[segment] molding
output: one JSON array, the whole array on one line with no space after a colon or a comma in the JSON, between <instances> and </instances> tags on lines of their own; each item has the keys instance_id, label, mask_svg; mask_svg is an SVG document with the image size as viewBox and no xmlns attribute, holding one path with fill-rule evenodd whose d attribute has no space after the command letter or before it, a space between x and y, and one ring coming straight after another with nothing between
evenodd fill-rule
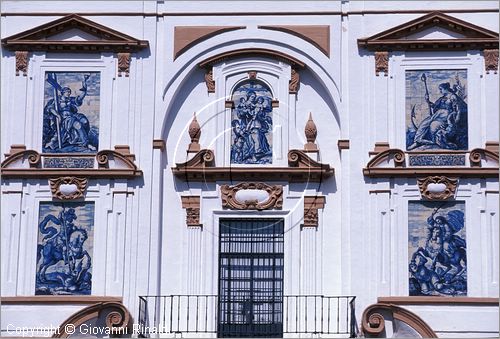
<instances>
[{"instance_id":1,"label":"molding","mask_svg":"<svg viewBox=\"0 0 500 339\"><path fill-rule=\"evenodd\" d=\"M118 63L118 76L122 76L123 72L127 78L129 76L130 62L130 53L139 51L149 47L148 41L144 40L139 40L125 34L82 17L76 14L70 14L58 19L5 38L1 40L2 46L8 50L15 51L16 65L16 77L21 71L26 77L28 66L28 52L38 51L64 53L89 53L110 52L117 53ZM90 40L56 40L49 38L73 29L77 29L95 37Z\"/></svg>"},{"instance_id":2,"label":"molding","mask_svg":"<svg viewBox=\"0 0 500 339\"><path fill-rule=\"evenodd\" d=\"M182 208L186 210L186 225L189 227L200 227L204 226L200 222L200 196L181 196Z\"/></svg>"},{"instance_id":3,"label":"molding","mask_svg":"<svg viewBox=\"0 0 500 339\"><path fill-rule=\"evenodd\" d=\"M388 189L380 189L376 190L369 190L369 194L387 194L391 195L392 194L392 190Z\"/></svg>"},{"instance_id":4,"label":"molding","mask_svg":"<svg viewBox=\"0 0 500 339\"><path fill-rule=\"evenodd\" d=\"M429 305L433 304L446 305L484 305L499 306L499 298L477 297L444 297L422 296L403 296L401 297L378 297L377 302L381 303L403 305Z\"/></svg>"},{"instance_id":5,"label":"molding","mask_svg":"<svg viewBox=\"0 0 500 339\"><path fill-rule=\"evenodd\" d=\"M337 141L337 145L339 149L340 150L346 150L350 149L350 140L346 139L340 139Z\"/></svg>"},{"instance_id":6,"label":"molding","mask_svg":"<svg viewBox=\"0 0 500 339\"><path fill-rule=\"evenodd\" d=\"M290 15L309 15L313 16L322 15L340 15L344 16L353 15L379 14L383 15L388 14L423 14L436 11L436 10L414 9L410 10L373 10L343 11L299 11L289 12L285 11L279 12L218 12L161 12L96 12L81 12L75 13L81 16L154 16L158 17L171 16L267 16ZM62 16L67 15L67 12L32 12L28 13L24 12L5 12L0 14L3 16ZM446 13L498 13L498 8L470 8L468 9L446 9Z\"/></svg>"},{"instance_id":7,"label":"molding","mask_svg":"<svg viewBox=\"0 0 500 339\"><path fill-rule=\"evenodd\" d=\"M215 93L215 82L213 78L213 67L211 66L207 67L206 68L206 72L204 77L207 88L207 92L210 93Z\"/></svg>"},{"instance_id":8,"label":"molding","mask_svg":"<svg viewBox=\"0 0 500 339\"><path fill-rule=\"evenodd\" d=\"M220 188L221 193L222 207L237 210L256 210L277 209L281 209L283 204L283 189L282 185L268 185L264 183L256 182L245 182L233 186L227 185L222 185ZM264 202L259 202L256 200L242 202L236 199L236 193L241 190L258 190L265 191L270 195Z\"/></svg>"},{"instance_id":9,"label":"molding","mask_svg":"<svg viewBox=\"0 0 500 339\"><path fill-rule=\"evenodd\" d=\"M497 75L498 68L499 50L497 49L483 49L483 54L485 62L485 70L488 75L490 71L493 71L495 75L496 73Z\"/></svg>"},{"instance_id":10,"label":"molding","mask_svg":"<svg viewBox=\"0 0 500 339\"><path fill-rule=\"evenodd\" d=\"M38 179L43 178L66 177L103 178L113 179L118 178L132 179L143 175L142 171L138 168L134 162L135 156L131 154L127 145L116 145L114 150L103 150L95 154L76 153L76 154L69 153L41 154L34 150L23 150L21 145L13 145L5 160L1 164L1 174L3 178L34 178ZM94 158L97 164L97 168L78 168L52 168L44 167L43 158L57 158L64 159L69 157L72 158L90 159Z\"/></svg>"},{"instance_id":11,"label":"molding","mask_svg":"<svg viewBox=\"0 0 500 339\"><path fill-rule=\"evenodd\" d=\"M101 52L111 51L116 53L121 52L136 52L148 47L149 43L145 40L139 40L118 31L84 18L76 14L71 14L58 19L5 38L1 40L3 47L9 50L20 51L79 52ZM81 40L83 41L52 40L47 38L75 28L79 29L97 38L94 40L89 41Z\"/></svg>"},{"instance_id":12,"label":"molding","mask_svg":"<svg viewBox=\"0 0 500 339\"><path fill-rule=\"evenodd\" d=\"M228 167L215 167L215 157L213 151L206 149L202 149L186 162L177 164L172 169L173 174L179 179L184 181L199 182L209 182L233 180L250 181L264 181L277 180L293 182L320 182L334 175L334 169L327 164L318 163L309 157L302 150L290 150L288 153L288 161L289 167L238 167L234 166Z\"/></svg>"},{"instance_id":13,"label":"molding","mask_svg":"<svg viewBox=\"0 0 500 339\"><path fill-rule=\"evenodd\" d=\"M132 325L132 317L129 311L122 303L114 302L105 302L89 306L75 313L66 320L57 328L61 329L53 335L53 338L65 338L73 336L74 332L66 332L67 329L78 329L80 325L93 319L97 319L104 317L105 328L106 326L111 333L111 338L114 334L116 335L128 333ZM96 326L102 326L98 321ZM67 326L71 324L74 326Z\"/></svg>"},{"instance_id":14,"label":"molding","mask_svg":"<svg viewBox=\"0 0 500 339\"><path fill-rule=\"evenodd\" d=\"M246 26L174 26L174 60L189 49L199 43L214 36L224 33L232 31L246 28Z\"/></svg>"},{"instance_id":15,"label":"molding","mask_svg":"<svg viewBox=\"0 0 500 339\"><path fill-rule=\"evenodd\" d=\"M124 53L119 53L117 54L118 64L118 75L120 78L124 72L125 76L125 77L129 77L130 69L130 60L131 54L126 52Z\"/></svg>"},{"instance_id":16,"label":"molding","mask_svg":"<svg viewBox=\"0 0 500 339\"><path fill-rule=\"evenodd\" d=\"M388 149L382 150L371 159L367 164L366 168L369 169L375 168L381 163L389 160L393 160L396 168L400 168L405 166L405 152L399 149L394 149L390 148ZM377 145L375 148L376 149Z\"/></svg>"},{"instance_id":17,"label":"molding","mask_svg":"<svg viewBox=\"0 0 500 339\"><path fill-rule=\"evenodd\" d=\"M292 65L291 70L291 78L289 81L289 94L297 94L300 87L300 75L297 69L295 69Z\"/></svg>"},{"instance_id":18,"label":"molding","mask_svg":"<svg viewBox=\"0 0 500 339\"><path fill-rule=\"evenodd\" d=\"M358 46L373 51L416 50L457 50L480 49L498 49L499 43L499 34L497 33L445 14L439 11L435 11L421 17L376 34L367 38L358 39ZM408 39L411 35L433 27L441 27L460 34L465 38L449 39Z\"/></svg>"},{"instance_id":19,"label":"molding","mask_svg":"<svg viewBox=\"0 0 500 339\"><path fill-rule=\"evenodd\" d=\"M122 297L100 296L90 296L56 295L58 296L50 295L40 295L38 296L21 296L1 297L0 300L3 305L28 304L86 304L106 302L114 302L121 303L123 299Z\"/></svg>"},{"instance_id":20,"label":"molding","mask_svg":"<svg viewBox=\"0 0 500 339\"><path fill-rule=\"evenodd\" d=\"M389 143L387 142L375 142L374 150L373 151L369 151L369 156L377 155L379 153L386 150L390 149Z\"/></svg>"},{"instance_id":21,"label":"molding","mask_svg":"<svg viewBox=\"0 0 500 339\"><path fill-rule=\"evenodd\" d=\"M413 154L427 154L431 155L450 154L462 154L467 155L467 151L449 151L427 152L405 152L400 149L396 149L390 148L388 143L376 143L374 151L369 153L372 157L363 170L363 175L374 178L431 176L464 177L473 177L477 178L494 177L498 177L499 169L498 165L499 161L497 150L497 142L489 142L486 149L478 148L474 149L469 153L470 166L458 166L452 167L446 166L407 166L406 157ZM496 165L488 167L482 166L482 160L489 162L496 163Z\"/></svg>"},{"instance_id":22,"label":"molding","mask_svg":"<svg viewBox=\"0 0 500 339\"><path fill-rule=\"evenodd\" d=\"M469 157L471 167L481 167L481 160L484 159L488 161L493 161L498 163L499 162L499 158L498 143L496 143L496 147L492 146L487 143L486 148L482 149L480 148L476 148L471 151Z\"/></svg>"},{"instance_id":23,"label":"molding","mask_svg":"<svg viewBox=\"0 0 500 339\"><path fill-rule=\"evenodd\" d=\"M243 49L232 50L225 52L221 53L206 59L198 64L199 67L204 68L210 66L228 59L234 58L238 58L254 56L266 57L271 58L288 63L292 66L302 69L306 67L304 63L293 57L287 54L273 50L266 49L260 48L245 48Z\"/></svg>"},{"instance_id":24,"label":"molding","mask_svg":"<svg viewBox=\"0 0 500 339\"><path fill-rule=\"evenodd\" d=\"M24 75L22 76L27 76L28 64L28 51L15 51L15 55L16 71L15 75L18 76L21 71Z\"/></svg>"},{"instance_id":25,"label":"molding","mask_svg":"<svg viewBox=\"0 0 500 339\"><path fill-rule=\"evenodd\" d=\"M153 139L153 149L158 149L163 152L166 148L166 144L165 140L161 139Z\"/></svg>"},{"instance_id":26,"label":"molding","mask_svg":"<svg viewBox=\"0 0 500 339\"><path fill-rule=\"evenodd\" d=\"M267 26L257 26L257 28L262 29L279 31L294 35L310 43L316 47L324 54L328 57L330 57L330 25L269 25Z\"/></svg>"},{"instance_id":27,"label":"molding","mask_svg":"<svg viewBox=\"0 0 500 339\"><path fill-rule=\"evenodd\" d=\"M303 222L302 227L318 227L319 216L318 209L323 209L325 205L325 196L304 196L304 207Z\"/></svg>"},{"instance_id":28,"label":"molding","mask_svg":"<svg viewBox=\"0 0 500 339\"><path fill-rule=\"evenodd\" d=\"M49 182L53 198L63 200L73 200L78 199L83 197L87 188L88 184L88 178L82 178L72 177L66 176L68 177L62 177L54 179L49 179ZM75 191L68 195L61 191L61 185L70 185L75 186Z\"/></svg>"},{"instance_id":29,"label":"molding","mask_svg":"<svg viewBox=\"0 0 500 339\"><path fill-rule=\"evenodd\" d=\"M449 178L445 176L429 176L425 178L418 178L417 181L422 198L428 200L444 200L455 197L455 195L458 183L458 179L454 178ZM444 190L440 192L433 192L429 190L429 184L441 184L445 185Z\"/></svg>"},{"instance_id":30,"label":"molding","mask_svg":"<svg viewBox=\"0 0 500 339\"><path fill-rule=\"evenodd\" d=\"M387 51L376 51L375 54L375 72L376 76L379 76L379 73L382 72L384 73L384 76L388 76L388 66L389 56Z\"/></svg>"},{"instance_id":31,"label":"molding","mask_svg":"<svg viewBox=\"0 0 500 339\"><path fill-rule=\"evenodd\" d=\"M385 337L385 319L383 315L384 311L390 311L392 318L388 318L387 321L398 320L404 322L418 333L423 338L437 338L436 334L426 322L414 313L404 308L395 305L380 303L379 303L368 306L363 312L361 324L361 329L365 336L372 337Z\"/></svg>"},{"instance_id":32,"label":"molding","mask_svg":"<svg viewBox=\"0 0 500 339\"><path fill-rule=\"evenodd\" d=\"M317 134L317 128L312 118L312 113L309 113L309 116L308 120L305 125L304 131L306 138L307 142L304 146L304 150L309 152L314 151L318 151L318 148L315 142L316 142Z\"/></svg>"}]
</instances>

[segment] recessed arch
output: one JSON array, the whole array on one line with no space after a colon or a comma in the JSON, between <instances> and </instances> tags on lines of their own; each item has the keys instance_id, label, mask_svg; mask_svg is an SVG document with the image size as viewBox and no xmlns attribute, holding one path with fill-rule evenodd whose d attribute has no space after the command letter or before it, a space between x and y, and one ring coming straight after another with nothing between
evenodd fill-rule
<instances>
[{"instance_id":1,"label":"recessed arch","mask_svg":"<svg viewBox=\"0 0 500 339\"><path fill-rule=\"evenodd\" d=\"M299 67L304 64L303 69L313 76L318 86L324 89L324 98L331 110L340 130L341 119L338 107L341 101L340 89L324 65L313 55L307 54L291 45L286 44L281 41L246 37L231 39L226 38L230 33L225 33L206 40L193 47L176 60L177 66L173 74L169 75L162 92L164 107L160 109L162 113L157 116L155 124L155 135L166 137L168 121L172 121L167 116L177 113L173 110L175 98L181 93L184 83L195 73L199 73L200 66L206 66L222 57L242 58L246 55L242 52L251 52L262 57L275 59L279 58L283 61L288 60ZM269 49L272 45L274 50Z\"/></svg>"},{"instance_id":2,"label":"recessed arch","mask_svg":"<svg viewBox=\"0 0 500 339\"><path fill-rule=\"evenodd\" d=\"M198 64L199 67L203 68L220 62L224 60L229 59L244 57L250 57L254 56L271 58L286 62L292 66L301 68L305 68L306 64L290 55L279 51L262 48L242 48L240 49L232 50L223 52L216 55L208 58Z\"/></svg>"}]
</instances>

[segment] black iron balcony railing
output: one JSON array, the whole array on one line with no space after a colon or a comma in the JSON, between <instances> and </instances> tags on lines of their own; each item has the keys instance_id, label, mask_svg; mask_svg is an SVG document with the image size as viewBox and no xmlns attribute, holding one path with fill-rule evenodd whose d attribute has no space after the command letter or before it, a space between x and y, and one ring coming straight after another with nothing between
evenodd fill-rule
<instances>
[{"instance_id":1,"label":"black iron balcony railing","mask_svg":"<svg viewBox=\"0 0 500 339\"><path fill-rule=\"evenodd\" d=\"M301 334L332 335L336 334L348 337L355 337L357 333L355 314L355 296L294 295L284 296L278 300L244 300L236 301L232 300L230 304L224 302L216 295L170 295L168 296L141 296L139 308L139 326L138 333L140 337L155 337L167 334L207 334L212 333L218 337L281 337L285 334Z\"/></svg>"}]
</instances>

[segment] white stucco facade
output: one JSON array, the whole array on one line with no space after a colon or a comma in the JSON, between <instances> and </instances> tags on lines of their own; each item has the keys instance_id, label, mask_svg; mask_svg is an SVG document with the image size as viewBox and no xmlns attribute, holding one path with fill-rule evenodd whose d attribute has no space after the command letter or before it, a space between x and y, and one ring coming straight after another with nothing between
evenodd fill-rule
<instances>
[{"instance_id":1,"label":"white stucco facade","mask_svg":"<svg viewBox=\"0 0 500 339\"><path fill-rule=\"evenodd\" d=\"M465 203L467 270L467 299L456 304L450 296L448 302L404 301L409 295L409 202L423 200L416 180L424 175L371 176L363 174L377 143L388 143L391 149L406 150L406 70L467 70L468 140L464 166L471 169L470 151L499 140L499 72L486 72L483 49L410 51L389 51L388 72L375 75L375 53L359 46L357 41L437 11L498 34L498 2L489 1L289 1L230 2L224 1L83 1L63 2L2 1L1 24L2 39L74 13L103 26L149 43L149 47L131 54L129 76L117 76L118 60L114 52L60 53L49 51L29 51L26 76L16 74L16 52L2 47L1 106L1 151L7 155L12 145L23 145L42 154L45 73L50 72L100 72L99 150L112 150L117 145L128 145L143 176L132 178L90 178L84 197L77 201L94 203L91 297L119 297L136 323L140 322L140 296L189 295L219 295L219 227L221 218L283 219L283 295L355 296L355 320L361 331L362 311L382 297L401 297L397 303L423 319L439 337L498 336L499 226L499 176L449 174L459 180L452 200ZM318 153L308 153L313 159L334 169L334 175L319 181L294 182L278 178L253 180L250 172L247 180L186 180L174 175L172 168L191 159L194 153L187 153L193 111L201 128L200 146L215 153L214 167L238 168L248 166L231 162L231 107L227 105L237 85L249 78L248 72L256 72L256 79L267 85L277 103L272 110L272 164L254 167L288 168L288 151L305 147L304 129L310 112L317 128ZM43 326L58 326L75 313L95 302L73 299L59 303L35 298L39 212L39 203L55 201L47 178L7 177L2 179L1 287L2 305L1 335L19 335L11 332L14 327L40 328L38 335L48 335ZM282 208L260 210L237 210L222 207L221 184L234 185L244 181L283 185ZM176 27L242 26L197 40L176 57ZM299 35L259 27L268 25L328 27L328 54ZM269 50L288 56L290 60L255 54L228 57L211 63L215 92L206 91L205 70L197 65L215 56L242 49ZM305 196L324 196L326 205L318 210L317 227L303 227ZM199 227L188 227L181 197L199 196ZM296 94L289 90L293 58L306 66L300 69L300 86ZM416 39L453 39L448 30L437 28L420 34ZM71 41L93 40L77 30L56 37L60 40ZM495 162L483 156L480 168L498 169L498 154ZM347 337L350 333L338 334L308 333L304 336ZM185 336L215 337L217 333L194 333ZM385 336L395 331L387 317ZM153 140L164 140L165 148L153 147ZM391 157L380 167L396 167ZM339 140L348 142L348 147L339 147ZM35 297L23 302L19 297Z\"/></svg>"}]
</instances>

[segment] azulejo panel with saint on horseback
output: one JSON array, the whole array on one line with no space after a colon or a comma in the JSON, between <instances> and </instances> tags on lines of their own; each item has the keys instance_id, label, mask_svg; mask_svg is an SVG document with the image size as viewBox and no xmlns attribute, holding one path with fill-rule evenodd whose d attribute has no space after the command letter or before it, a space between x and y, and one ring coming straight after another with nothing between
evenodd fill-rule
<instances>
[{"instance_id":1,"label":"azulejo panel with saint on horseback","mask_svg":"<svg viewBox=\"0 0 500 339\"><path fill-rule=\"evenodd\" d=\"M91 295L92 273L93 243L94 215L95 207L93 202L69 202L63 203L41 202L39 208L38 236L37 249L37 264L35 290L35 295Z\"/></svg>"}]
</instances>

